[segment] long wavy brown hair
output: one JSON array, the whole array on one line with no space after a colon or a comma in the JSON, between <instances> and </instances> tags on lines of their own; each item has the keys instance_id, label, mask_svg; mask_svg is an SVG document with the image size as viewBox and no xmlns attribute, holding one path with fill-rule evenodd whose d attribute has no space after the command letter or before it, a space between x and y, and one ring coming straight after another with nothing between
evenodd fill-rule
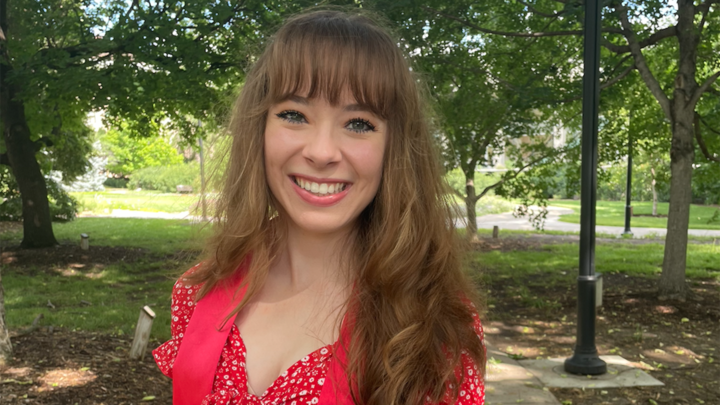
<instances>
[{"instance_id":1,"label":"long wavy brown hair","mask_svg":"<svg viewBox=\"0 0 720 405\"><path fill-rule=\"evenodd\" d=\"M251 257L243 280L249 287L237 313L260 289L283 238L274 216L282 215L265 179L263 146L267 112L271 106L302 90L308 98L323 97L335 105L348 88L357 101L388 122L388 136L381 184L373 202L359 216L351 251L351 276L356 286L347 305L352 321L346 368L355 403L366 405L422 404L428 396L437 403L448 394L457 399L462 352L469 354L484 375L485 351L474 329L471 302L478 302L474 287L462 271L461 239L457 236L443 172L428 123L429 113L417 75L395 39L371 16L334 10L313 11L289 19L276 33L250 71L233 111L230 128L233 139L225 181L216 209L215 232L208 242L201 267L189 277L189 284L203 283L197 299L236 272L240 263Z\"/></svg>"}]
</instances>

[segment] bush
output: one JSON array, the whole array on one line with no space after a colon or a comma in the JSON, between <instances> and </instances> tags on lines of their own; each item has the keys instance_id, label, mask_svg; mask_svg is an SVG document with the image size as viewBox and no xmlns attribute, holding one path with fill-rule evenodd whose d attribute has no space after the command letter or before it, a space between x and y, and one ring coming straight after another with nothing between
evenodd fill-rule
<instances>
[{"instance_id":1,"label":"bush","mask_svg":"<svg viewBox=\"0 0 720 405\"><path fill-rule=\"evenodd\" d=\"M3 170L0 174L0 197L4 200L0 205L0 220L9 221L18 221L22 220L22 201L16 181L9 170ZM45 178L47 188L51 220L56 221L72 221L77 215L78 209L78 205L77 201L64 191L58 183L50 177Z\"/></svg>"},{"instance_id":2,"label":"bush","mask_svg":"<svg viewBox=\"0 0 720 405\"><path fill-rule=\"evenodd\" d=\"M103 183L104 187L115 188L126 188L128 187L129 179L125 178L117 178L111 177L106 179Z\"/></svg>"},{"instance_id":3,"label":"bush","mask_svg":"<svg viewBox=\"0 0 720 405\"><path fill-rule=\"evenodd\" d=\"M139 188L164 192L176 192L176 185L191 185L195 191L200 189L200 171L199 164L195 163L177 165L149 167L135 171L130 177L128 188L134 189Z\"/></svg>"}]
</instances>

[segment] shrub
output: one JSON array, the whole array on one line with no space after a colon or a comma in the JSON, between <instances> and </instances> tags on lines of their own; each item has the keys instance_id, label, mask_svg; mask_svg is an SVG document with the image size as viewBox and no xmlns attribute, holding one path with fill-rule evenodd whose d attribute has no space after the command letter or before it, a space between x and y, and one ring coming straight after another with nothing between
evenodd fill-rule
<instances>
[{"instance_id":1,"label":"shrub","mask_svg":"<svg viewBox=\"0 0 720 405\"><path fill-rule=\"evenodd\" d=\"M0 220L11 221L18 221L22 220L22 201L16 181L9 170L3 170L0 174L0 197L4 200L0 205ZM47 188L51 220L56 221L72 221L77 215L78 209L78 205L77 201L64 191L58 183L50 177L45 178Z\"/></svg>"},{"instance_id":2,"label":"shrub","mask_svg":"<svg viewBox=\"0 0 720 405\"><path fill-rule=\"evenodd\" d=\"M127 187L133 189L138 188L161 191L162 192L176 192L176 185L188 185L192 186L194 191L199 191L200 187L200 171L199 164L195 163L177 165L149 167L135 171L130 177Z\"/></svg>"},{"instance_id":3,"label":"shrub","mask_svg":"<svg viewBox=\"0 0 720 405\"><path fill-rule=\"evenodd\" d=\"M104 187L115 188L126 188L128 187L129 179L125 178L119 178L109 177L111 178L106 178L106 179L103 183Z\"/></svg>"}]
</instances>

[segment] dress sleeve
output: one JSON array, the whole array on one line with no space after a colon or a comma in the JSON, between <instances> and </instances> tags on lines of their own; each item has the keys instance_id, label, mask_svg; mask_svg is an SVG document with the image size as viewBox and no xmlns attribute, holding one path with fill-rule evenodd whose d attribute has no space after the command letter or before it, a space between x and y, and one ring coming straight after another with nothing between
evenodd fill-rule
<instances>
[{"instance_id":1,"label":"dress sleeve","mask_svg":"<svg viewBox=\"0 0 720 405\"><path fill-rule=\"evenodd\" d=\"M468 353L464 352L461 354L462 368L462 382L458 394L457 400L453 405L484 405L485 393L485 376L481 374L477 365ZM471 304L473 311L473 326L478 337L481 341L485 350L484 337L484 332L480 318L473 304ZM456 375L461 374L459 369Z\"/></svg>"},{"instance_id":2,"label":"dress sleeve","mask_svg":"<svg viewBox=\"0 0 720 405\"><path fill-rule=\"evenodd\" d=\"M483 405L485 396L484 376L480 374L478 367L468 354L464 353L462 355L463 378L456 405ZM474 328L478 337L483 344L483 347L486 351L484 340L484 333L481 321L477 312L473 310Z\"/></svg>"},{"instance_id":3,"label":"dress sleeve","mask_svg":"<svg viewBox=\"0 0 720 405\"><path fill-rule=\"evenodd\" d=\"M196 266L183 275L175 284L172 291L171 314L171 339L161 345L152 352L154 358L161 372L172 379L172 368L185 331L194 311L195 303L195 296L201 285L189 286L184 286L185 276L195 270Z\"/></svg>"}]
</instances>

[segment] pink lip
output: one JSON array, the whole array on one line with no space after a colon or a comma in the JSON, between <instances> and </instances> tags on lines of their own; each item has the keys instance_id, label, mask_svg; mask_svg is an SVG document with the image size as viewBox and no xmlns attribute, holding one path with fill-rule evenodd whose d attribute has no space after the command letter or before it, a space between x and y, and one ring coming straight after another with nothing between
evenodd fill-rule
<instances>
[{"instance_id":1,"label":"pink lip","mask_svg":"<svg viewBox=\"0 0 720 405\"><path fill-rule=\"evenodd\" d=\"M325 179L320 179L302 175L304 176L297 176L318 183L347 183L346 187L342 192L326 196L317 196L300 187L293 181L292 177L288 178L297 194L306 202L312 205L320 207L327 207L336 204L346 196L352 186L352 183L337 180Z\"/></svg>"}]
</instances>

